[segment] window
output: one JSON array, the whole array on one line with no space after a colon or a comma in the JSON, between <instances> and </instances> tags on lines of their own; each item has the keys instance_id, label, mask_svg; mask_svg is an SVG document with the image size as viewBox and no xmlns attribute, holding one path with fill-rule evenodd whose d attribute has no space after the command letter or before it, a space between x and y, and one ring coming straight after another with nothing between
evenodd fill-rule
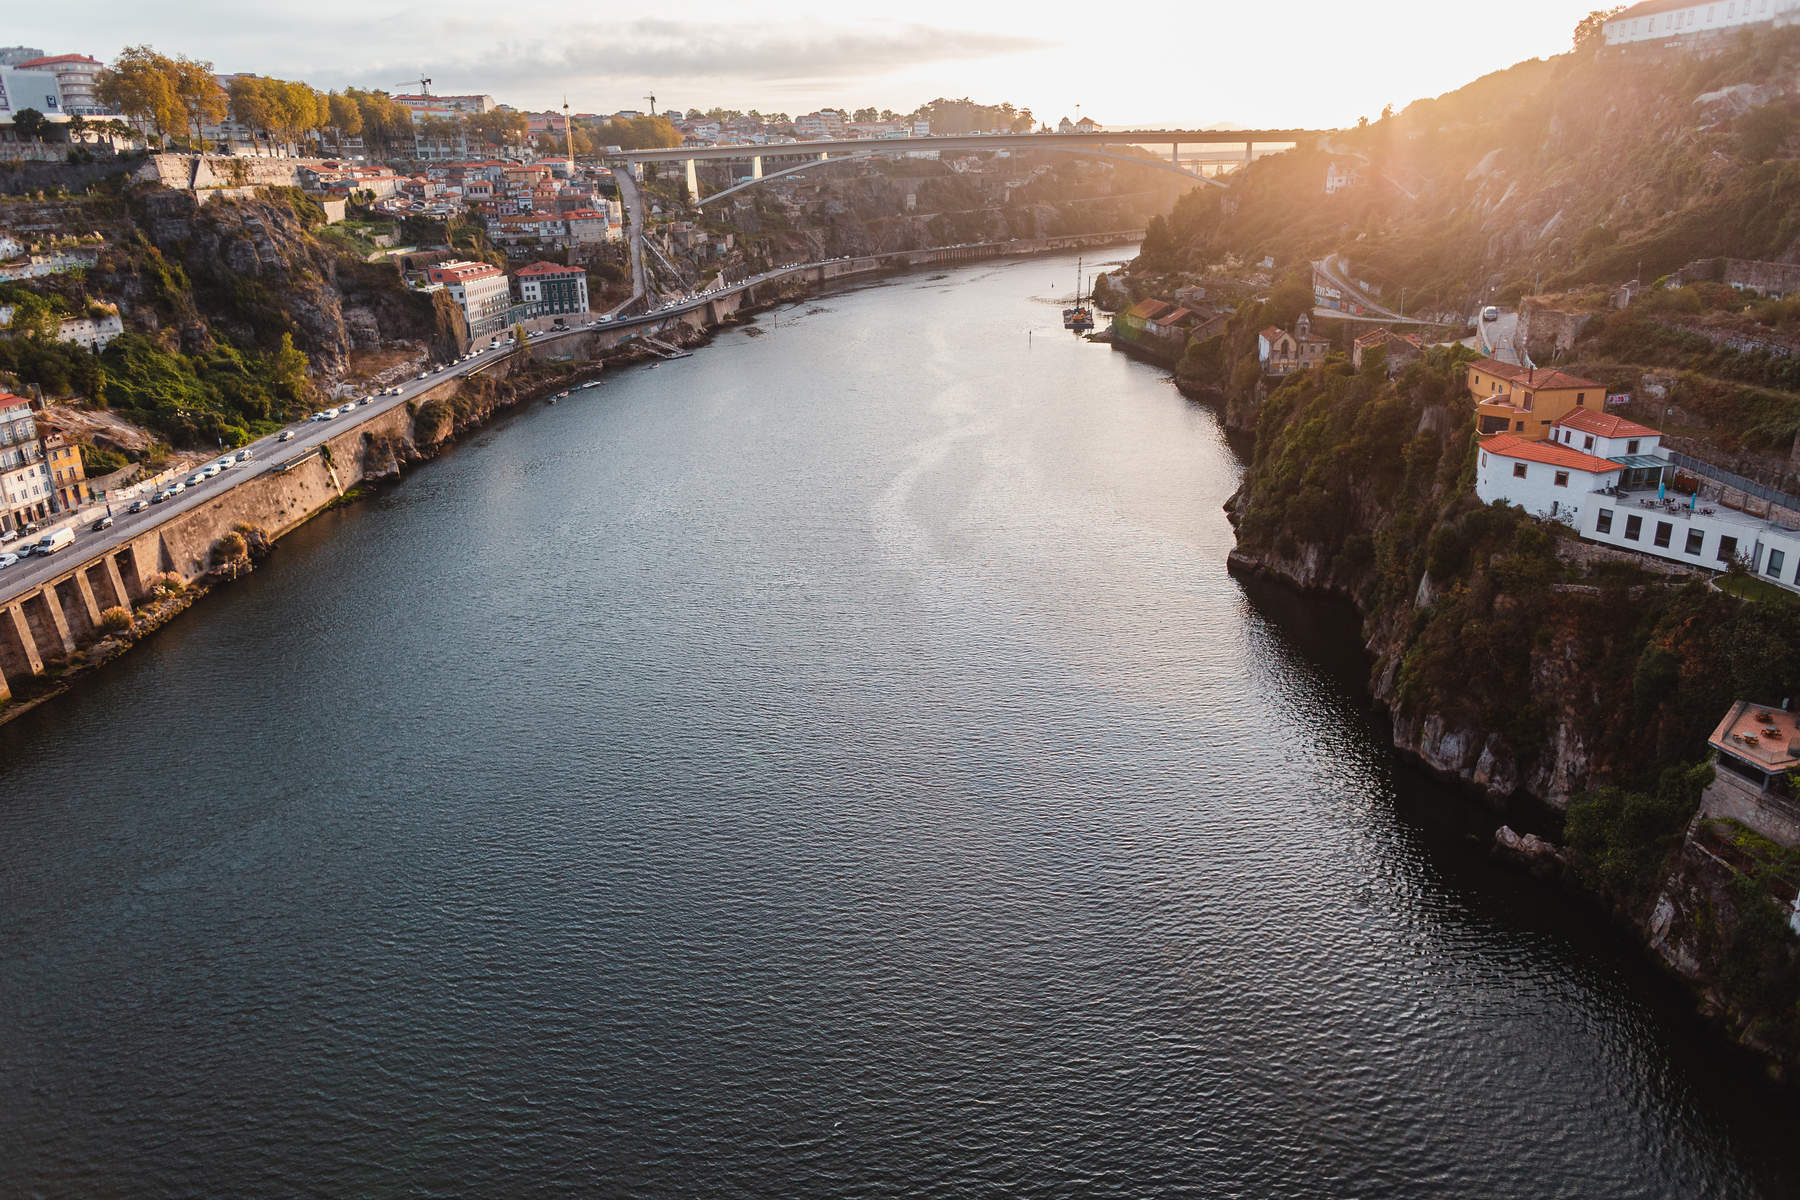
<instances>
[{"instance_id":1,"label":"window","mask_svg":"<svg viewBox=\"0 0 1800 1200\"><path fill-rule=\"evenodd\" d=\"M1625 539L1635 541L1640 539L1642 520L1640 516L1632 515L1627 518L1625 533Z\"/></svg>"},{"instance_id":2,"label":"window","mask_svg":"<svg viewBox=\"0 0 1800 1200\"><path fill-rule=\"evenodd\" d=\"M1672 523L1664 521L1658 521L1653 539L1654 546L1667 548L1671 545L1672 533Z\"/></svg>"},{"instance_id":3,"label":"window","mask_svg":"<svg viewBox=\"0 0 1800 1200\"><path fill-rule=\"evenodd\" d=\"M1569 472L1565 471L1557 471L1554 475L1553 484L1558 487L1567 487L1569 482Z\"/></svg>"},{"instance_id":4,"label":"window","mask_svg":"<svg viewBox=\"0 0 1800 1200\"><path fill-rule=\"evenodd\" d=\"M1627 449L1628 454L1634 454L1638 453L1640 444L1638 439L1628 440Z\"/></svg>"},{"instance_id":5,"label":"window","mask_svg":"<svg viewBox=\"0 0 1800 1200\"><path fill-rule=\"evenodd\" d=\"M1728 563L1735 560L1738 540L1734 537L1725 536L1720 539L1717 557L1719 562Z\"/></svg>"},{"instance_id":6,"label":"window","mask_svg":"<svg viewBox=\"0 0 1800 1200\"><path fill-rule=\"evenodd\" d=\"M1579 407L1585 407L1585 393L1577 393L1575 404Z\"/></svg>"},{"instance_id":7,"label":"window","mask_svg":"<svg viewBox=\"0 0 1800 1200\"><path fill-rule=\"evenodd\" d=\"M1599 508L1596 523L1596 532L1607 535L1611 532L1614 515L1614 510L1607 508Z\"/></svg>"},{"instance_id":8,"label":"window","mask_svg":"<svg viewBox=\"0 0 1800 1200\"><path fill-rule=\"evenodd\" d=\"M1481 466L1485 468L1488 464L1488 456L1486 452L1482 452L1480 462L1481 460Z\"/></svg>"},{"instance_id":9,"label":"window","mask_svg":"<svg viewBox=\"0 0 1800 1200\"><path fill-rule=\"evenodd\" d=\"M1770 549L1765 573L1770 577L1780 579L1785 561L1784 552L1780 550Z\"/></svg>"},{"instance_id":10,"label":"window","mask_svg":"<svg viewBox=\"0 0 1800 1200\"><path fill-rule=\"evenodd\" d=\"M1702 550L1705 538L1704 531L1697 529L1689 529L1686 538L1685 553L1692 555L1699 555Z\"/></svg>"},{"instance_id":11,"label":"window","mask_svg":"<svg viewBox=\"0 0 1800 1200\"><path fill-rule=\"evenodd\" d=\"M1527 467L1525 463L1520 462L1513 465L1513 477L1522 479L1527 477Z\"/></svg>"},{"instance_id":12,"label":"window","mask_svg":"<svg viewBox=\"0 0 1800 1200\"><path fill-rule=\"evenodd\" d=\"M1584 437L1584 451L1590 451L1594 450L1595 440L1591 435Z\"/></svg>"},{"instance_id":13,"label":"window","mask_svg":"<svg viewBox=\"0 0 1800 1200\"><path fill-rule=\"evenodd\" d=\"M1521 420L1515 422L1515 432L1523 432L1525 429L1525 421Z\"/></svg>"}]
</instances>

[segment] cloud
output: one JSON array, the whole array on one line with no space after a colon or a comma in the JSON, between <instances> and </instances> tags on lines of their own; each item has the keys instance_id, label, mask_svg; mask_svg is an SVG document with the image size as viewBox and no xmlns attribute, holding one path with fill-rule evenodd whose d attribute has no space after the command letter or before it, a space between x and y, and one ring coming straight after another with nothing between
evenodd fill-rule
<instances>
[{"instance_id":1,"label":"cloud","mask_svg":"<svg viewBox=\"0 0 1800 1200\"><path fill-rule=\"evenodd\" d=\"M643 19L615 26L578 26L553 39L491 43L478 52L463 50L447 58L415 47L413 58L367 64L357 74L376 80L407 70L414 58L427 57L441 88L475 88L499 95L523 91L541 95L579 84L586 91L596 79L666 80L682 87L699 80L749 83L783 90L874 77L937 63L988 59L1043 50L1055 44L1030 36L907 24L860 28L725 25ZM468 39L445 38L465 46Z\"/></svg>"}]
</instances>

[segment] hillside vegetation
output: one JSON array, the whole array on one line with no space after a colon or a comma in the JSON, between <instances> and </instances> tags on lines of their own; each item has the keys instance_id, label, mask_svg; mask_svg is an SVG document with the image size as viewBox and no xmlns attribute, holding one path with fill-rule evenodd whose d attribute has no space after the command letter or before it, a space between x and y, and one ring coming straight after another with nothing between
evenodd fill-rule
<instances>
[{"instance_id":1,"label":"hillside vegetation","mask_svg":"<svg viewBox=\"0 0 1800 1200\"><path fill-rule=\"evenodd\" d=\"M1470 311L1478 301L1511 302L1534 290L1657 278L1703 256L1781 259L1800 252L1800 165L1788 156L1800 124L1800 28L1745 37L1721 55L1631 59L1585 52L1526 62L1308 147L1258 161L1227 189L1196 189L1150 230L1135 272L1200 274L1221 264L1273 255L1284 266L1342 251L1371 283L1408 288L1408 308ZM1325 169L1333 162L1358 170L1362 182L1332 197L1324 194Z\"/></svg>"},{"instance_id":2,"label":"hillside vegetation","mask_svg":"<svg viewBox=\"0 0 1800 1200\"><path fill-rule=\"evenodd\" d=\"M91 229L104 239L95 267L0 286L0 303L16 306L8 337L0 338L0 369L16 388L36 386L48 397L112 408L176 446L238 444L303 414L333 382L354 373L362 359L405 346L447 354L454 344L455 318L447 299L407 292L392 266L365 263L322 236L324 216L318 206L294 189L266 189L252 198L200 200L188 193L115 180L86 197L8 200L0 218L54 227ZM102 304L118 305L126 332L99 354L54 340L55 321L99 311Z\"/></svg>"}]
</instances>

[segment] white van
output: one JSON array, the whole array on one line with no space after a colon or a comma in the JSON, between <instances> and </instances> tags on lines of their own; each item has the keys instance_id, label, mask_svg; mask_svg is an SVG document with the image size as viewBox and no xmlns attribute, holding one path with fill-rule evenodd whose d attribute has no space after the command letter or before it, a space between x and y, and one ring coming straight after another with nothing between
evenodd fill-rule
<instances>
[{"instance_id":1,"label":"white van","mask_svg":"<svg viewBox=\"0 0 1800 1200\"><path fill-rule=\"evenodd\" d=\"M73 544L75 536L71 529L63 528L46 535L40 539L34 553L40 555L46 555L53 554Z\"/></svg>"}]
</instances>

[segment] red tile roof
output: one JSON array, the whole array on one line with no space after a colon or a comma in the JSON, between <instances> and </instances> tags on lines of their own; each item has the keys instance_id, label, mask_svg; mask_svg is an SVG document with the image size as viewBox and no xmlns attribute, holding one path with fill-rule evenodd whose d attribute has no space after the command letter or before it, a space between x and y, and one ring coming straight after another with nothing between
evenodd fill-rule
<instances>
[{"instance_id":1,"label":"red tile roof","mask_svg":"<svg viewBox=\"0 0 1800 1200\"><path fill-rule=\"evenodd\" d=\"M1534 442L1519 438L1509 432L1482 439L1479 444L1482 451L1504 457L1528 460L1562 468L1598 474L1623 470L1619 465L1608 460L1549 442Z\"/></svg>"},{"instance_id":2,"label":"red tile roof","mask_svg":"<svg viewBox=\"0 0 1800 1200\"><path fill-rule=\"evenodd\" d=\"M586 273L580 268L540 261L518 269L514 273L515 278L569 275L581 275Z\"/></svg>"},{"instance_id":3,"label":"red tile roof","mask_svg":"<svg viewBox=\"0 0 1800 1200\"><path fill-rule=\"evenodd\" d=\"M1152 321L1171 307L1164 302L1152 299L1146 299L1133 306L1129 311L1129 315Z\"/></svg>"},{"instance_id":4,"label":"red tile roof","mask_svg":"<svg viewBox=\"0 0 1800 1200\"><path fill-rule=\"evenodd\" d=\"M1601 389L1602 384L1552 369L1535 369L1485 358L1470 364L1472 369L1515 383L1533 390L1581 388Z\"/></svg>"},{"instance_id":5,"label":"red tile roof","mask_svg":"<svg viewBox=\"0 0 1800 1200\"><path fill-rule=\"evenodd\" d=\"M1277 327L1272 325L1259 331L1259 336L1267 339L1272 343L1277 339L1284 335L1284 331Z\"/></svg>"},{"instance_id":6,"label":"red tile roof","mask_svg":"<svg viewBox=\"0 0 1800 1200\"><path fill-rule=\"evenodd\" d=\"M1628 420L1620 416L1576 408L1556 423L1583 432L1611 438L1660 437L1660 431Z\"/></svg>"}]
</instances>

